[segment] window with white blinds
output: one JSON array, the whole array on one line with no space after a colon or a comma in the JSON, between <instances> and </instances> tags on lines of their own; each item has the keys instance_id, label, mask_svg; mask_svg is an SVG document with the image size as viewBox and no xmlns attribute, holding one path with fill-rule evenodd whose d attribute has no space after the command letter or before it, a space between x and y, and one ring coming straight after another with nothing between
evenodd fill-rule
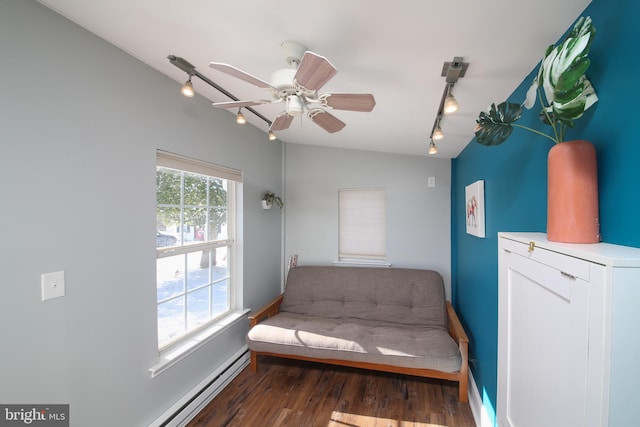
<instances>
[{"instance_id":1,"label":"window with white blinds","mask_svg":"<svg viewBox=\"0 0 640 427\"><path fill-rule=\"evenodd\" d=\"M181 343L237 310L236 303L242 286L235 273L235 266L242 254L236 251L235 236L238 212L236 201L236 192L242 181L242 173L239 171L158 150L157 154L156 223L156 255L158 347L162 351Z\"/></svg>"},{"instance_id":2,"label":"window with white blinds","mask_svg":"<svg viewBox=\"0 0 640 427\"><path fill-rule=\"evenodd\" d=\"M386 189L375 188L371 189L339 189L339 257L340 261L357 260L384 260L386 256Z\"/></svg>"}]
</instances>

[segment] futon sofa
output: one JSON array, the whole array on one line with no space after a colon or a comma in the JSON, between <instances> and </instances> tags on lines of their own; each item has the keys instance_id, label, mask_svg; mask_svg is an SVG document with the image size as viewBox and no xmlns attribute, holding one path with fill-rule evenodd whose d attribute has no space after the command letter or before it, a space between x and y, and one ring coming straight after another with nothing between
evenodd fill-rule
<instances>
[{"instance_id":1,"label":"futon sofa","mask_svg":"<svg viewBox=\"0 0 640 427\"><path fill-rule=\"evenodd\" d=\"M256 373L258 355L267 355L455 381L459 383L459 401L467 402L468 374L468 338L451 304L446 301L442 276L437 271L405 268L377 268L330 266L297 266L289 271L284 292L265 307L249 316L251 328L246 336L251 355L250 369Z\"/></svg>"}]
</instances>

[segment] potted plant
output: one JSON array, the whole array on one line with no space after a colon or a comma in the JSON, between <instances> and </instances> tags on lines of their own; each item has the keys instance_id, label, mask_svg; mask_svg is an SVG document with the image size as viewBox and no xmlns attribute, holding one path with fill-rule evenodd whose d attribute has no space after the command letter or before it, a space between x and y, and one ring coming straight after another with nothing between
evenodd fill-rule
<instances>
[{"instance_id":1,"label":"potted plant","mask_svg":"<svg viewBox=\"0 0 640 427\"><path fill-rule=\"evenodd\" d=\"M277 196L272 192L266 192L263 197L262 200L262 205L264 209L271 209L271 207L275 205L281 208L283 208L284 204L281 198Z\"/></svg>"},{"instance_id":2,"label":"potted plant","mask_svg":"<svg viewBox=\"0 0 640 427\"><path fill-rule=\"evenodd\" d=\"M590 17L581 17L563 42L557 46L552 45L548 47L537 73L522 105L505 101L497 106L493 103L488 112L480 112L475 130L476 142L488 146L499 145L510 137L515 127L527 130L553 141L554 145L548 154L548 203L547 236L549 240L576 243L594 243L599 241L597 181L597 169L594 146L585 140L565 141L565 133L598 99L593 87L586 77L585 73L590 64L589 51L595 32ZM529 127L515 123L522 116L523 106L530 110L538 99L541 105L540 120L552 129L551 135Z\"/></svg>"}]
</instances>

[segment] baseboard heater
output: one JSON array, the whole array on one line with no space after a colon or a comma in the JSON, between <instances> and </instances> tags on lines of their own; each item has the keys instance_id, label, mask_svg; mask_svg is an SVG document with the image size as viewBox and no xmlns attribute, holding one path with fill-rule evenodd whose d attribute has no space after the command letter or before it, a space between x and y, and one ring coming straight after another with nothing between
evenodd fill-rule
<instances>
[{"instance_id":1,"label":"baseboard heater","mask_svg":"<svg viewBox=\"0 0 640 427\"><path fill-rule=\"evenodd\" d=\"M250 354L247 346L244 346L241 350L228 359L226 363L220 368L215 371L171 407L160 417L148 427L184 427L233 380L245 367L249 365L250 358Z\"/></svg>"}]
</instances>

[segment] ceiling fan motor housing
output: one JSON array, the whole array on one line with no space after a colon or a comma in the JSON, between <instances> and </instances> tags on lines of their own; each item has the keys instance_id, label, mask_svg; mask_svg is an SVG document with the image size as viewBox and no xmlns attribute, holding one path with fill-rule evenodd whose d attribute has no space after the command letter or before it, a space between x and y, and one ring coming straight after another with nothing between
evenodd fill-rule
<instances>
[{"instance_id":1,"label":"ceiling fan motor housing","mask_svg":"<svg viewBox=\"0 0 640 427\"><path fill-rule=\"evenodd\" d=\"M271 77L271 86L278 88L282 92L295 93L295 86L293 82L297 70L292 68L287 68L283 69L280 69L274 72Z\"/></svg>"},{"instance_id":2,"label":"ceiling fan motor housing","mask_svg":"<svg viewBox=\"0 0 640 427\"><path fill-rule=\"evenodd\" d=\"M312 101L314 93L302 93L299 87L295 86L294 79L297 70L292 68L278 70L273 73L271 79L271 86L272 86L278 89L278 93L273 93L274 99L284 99L286 107L286 112L291 115L297 115L303 113L305 102Z\"/></svg>"}]
</instances>

